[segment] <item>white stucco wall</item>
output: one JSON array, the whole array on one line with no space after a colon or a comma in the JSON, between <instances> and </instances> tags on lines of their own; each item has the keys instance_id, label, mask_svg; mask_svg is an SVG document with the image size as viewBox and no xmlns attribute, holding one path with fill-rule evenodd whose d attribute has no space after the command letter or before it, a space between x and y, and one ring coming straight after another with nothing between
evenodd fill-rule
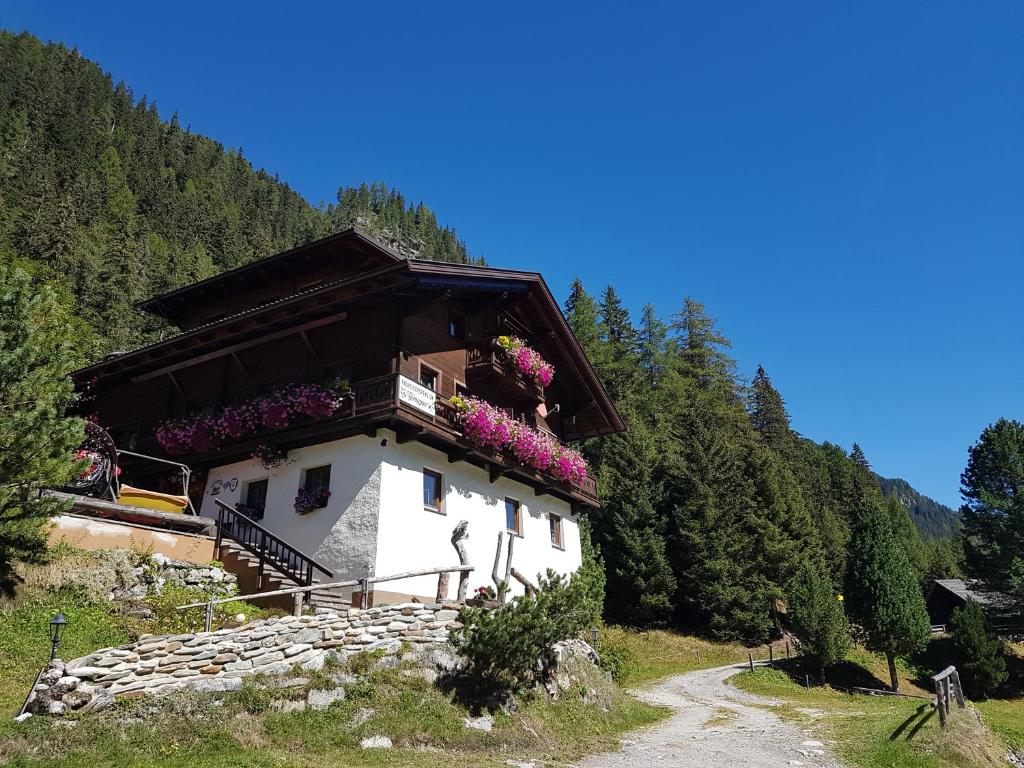
<instances>
[{"instance_id":1,"label":"white stucco wall","mask_svg":"<svg viewBox=\"0 0 1024 768\"><path fill-rule=\"evenodd\" d=\"M379 439L359 436L292 450L288 455L288 463L269 473L255 461L249 460L211 469L200 514L216 518L217 508L213 500L218 483L220 487L219 498L233 506L243 499L247 481L269 478L265 515L260 524L332 570L336 580L358 579L372 571L376 555L382 448ZM331 464L330 496L326 507L301 515L294 513L294 499L302 481L303 470Z\"/></svg>"},{"instance_id":2,"label":"white stucco wall","mask_svg":"<svg viewBox=\"0 0 1024 768\"><path fill-rule=\"evenodd\" d=\"M458 558L449 538L460 520L469 521L466 551L475 570L470 577L470 592L480 585L492 585L491 574L498 531L505 531L505 497L520 501L523 536L516 539L512 564L531 580L549 568L568 575L582 563L578 527L568 503L548 495L536 496L532 488L504 477L491 484L487 471L465 462L448 463L447 454L416 442L397 444L393 431L381 429L376 438L358 436L290 451L287 464L269 473L251 459L210 470L200 514L215 518L214 490L219 487L218 497L233 506L244 498L246 482L269 478L266 511L262 525L333 570L337 581L457 564ZM304 469L331 464L331 494L327 507L299 516L292 509ZM444 497L440 514L424 508L422 501L422 472L425 467L443 474ZM378 585L377 591L433 597L438 579L434 575ZM548 513L562 516L564 550L551 546ZM448 595L454 599L459 578L452 576ZM513 580L513 594L522 594L522 587ZM502 568L505 560L507 536L503 545Z\"/></svg>"},{"instance_id":3,"label":"white stucco wall","mask_svg":"<svg viewBox=\"0 0 1024 768\"><path fill-rule=\"evenodd\" d=\"M445 453L415 442L398 445L389 438L383 460L376 574L386 574L458 563L457 555L450 542L452 531L461 519L469 521L466 551L475 570L470 577L469 592L482 585L493 585L491 577L498 532L506 529L505 497L520 501L523 533L515 542L513 566L533 581L549 567L562 574L572 573L582 563L578 527L568 503L548 495L536 496L533 488L507 478L500 478L492 485L487 471L466 462L449 463ZM425 467L443 474L444 495L441 514L424 508L422 501L422 471ZM437 578L432 575L380 585L380 590L430 596L436 592ZM564 550L551 546L548 513L562 515ZM455 598L458 580L453 576L449 588L449 596ZM523 588L513 580L513 594L522 594ZM501 563L504 569L506 536Z\"/></svg>"}]
</instances>

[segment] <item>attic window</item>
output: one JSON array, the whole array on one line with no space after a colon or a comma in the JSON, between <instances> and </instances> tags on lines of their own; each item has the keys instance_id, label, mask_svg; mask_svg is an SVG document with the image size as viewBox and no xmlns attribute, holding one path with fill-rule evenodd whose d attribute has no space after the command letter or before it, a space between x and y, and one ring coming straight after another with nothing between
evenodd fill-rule
<instances>
[{"instance_id":1,"label":"attic window","mask_svg":"<svg viewBox=\"0 0 1024 768\"><path fill-rule=\"evenodd\" d=\"M452 338L461 339L465 338L465 320L463 316L454 312L449 312L448 326L449 334Z\"/></svg>"}]
</instances>

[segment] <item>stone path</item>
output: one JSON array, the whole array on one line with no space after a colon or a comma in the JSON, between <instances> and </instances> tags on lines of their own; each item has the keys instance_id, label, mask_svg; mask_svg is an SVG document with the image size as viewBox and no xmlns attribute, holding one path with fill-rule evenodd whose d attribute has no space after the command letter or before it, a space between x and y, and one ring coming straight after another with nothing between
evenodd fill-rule
<instances>
[{"instance_id":1,"label":"stone path","mask_svg":"<svg viewBox=\"0 0 1024 768\"><path fill-rule=\"evenodd\" d=\"M743 666L730 666L675 676L651 688L636 692L637 696L647 701L672 707L676 712L671 718L654 727L635 732L623 739L621 751L590 756L579 763L579 768L673 768L677 766L699 768L771 768L775 766L805 766L819 768L842 768L842 764L833 758L821 742L795 725L785 722L763 705L775 702L740 691L727 683L727 679L742 670Z\"/></svg>"}]
</instances>

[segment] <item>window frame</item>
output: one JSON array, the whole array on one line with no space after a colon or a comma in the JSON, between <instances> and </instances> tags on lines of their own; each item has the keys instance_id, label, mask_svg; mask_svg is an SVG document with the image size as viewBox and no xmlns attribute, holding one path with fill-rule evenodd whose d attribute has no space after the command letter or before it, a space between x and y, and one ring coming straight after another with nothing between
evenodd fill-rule
<instances>
[{"instance_id":1,"label":"window frame","mask_svg":"<svg viewBox=\"0 0 1024 768\"><path fill-rule=\"evenodd\" d=\"M318 488L319 492L327 491L327 499L313 509L322 509L326 507L331 493L332 465L330 463L304 468L301 475L302 480L301 484L301 488L308 492L310 491L309 482L309 472L326 469L326 485Z\"/></svg>"},{"instance_id":2,"label":"window frame","mask_svg":"<svg viewBox=\"0 0 1024 768\"><path fill-rule=\"evenodd\" d=\"M505 497L506 532L524 538L523 528L522 505L520 501L511 497ZM510 503L514 505L514 517L516 528L508 527L509 506Z\"/></svg>"},{"instance_id":3,"label":"window frame","mask_svg":"<svg viewBox=\"0 0 1024 768\"><path fill-rule=\"evenodd\" d=\"M424 510L437 514L445 514L444 505L445 498L444 487L444 473L426 466L422 468L422 481L421 492L424 492L422 502ZM436 498L436 503L432 504L428 504L425 496L427 478L433 478L435 482Z\"/></svg>"},{"instance_id":4,"label":"window frame","mask_svg":"<svg viewBox=\"0 0 1024 768\"><path fill-rule=\"evenodd\" d=\"M256 484L263 483L265 487L263 498L263 504L259 511L259 516L252 516L257 520L262 520L265 516L267 499L269 495L269 477L263 477L246 481L243 488L244 503L248 509L254 508L250 501L250 497L251 487Z\"/></svg>"},{"instance_id":5,"label":"window frame","mask_svg":"<svg viewBox=\"0 0 1024 768\"><path fill-rule=\"evenodd\" d=\"M549 527L552 547L559 550L564 551L565 547L563 520L562 516L555 513L548 513Z\"/></svg>"},{"instance_id":6,"label":"window frame","mask_svg":"<svg viewBox=\"0 0 1024 768\"><path fill-rule=\"evenodd\" d=\"M442 379L442 375L440 371L427 364L420 361L419 365L418 378L417 383L434 392L440 394ZM423 383L423 377L425 371L433 374L434 386L430 387Z\"/></svg>"}]
</instances>

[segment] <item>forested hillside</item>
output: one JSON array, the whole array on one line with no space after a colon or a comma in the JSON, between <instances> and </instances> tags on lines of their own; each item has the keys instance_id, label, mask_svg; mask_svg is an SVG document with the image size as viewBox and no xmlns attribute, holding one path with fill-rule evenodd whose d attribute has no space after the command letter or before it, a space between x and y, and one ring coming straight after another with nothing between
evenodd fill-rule
<instances>
[{"instance_id":1,"label":"forested hillside","mask_svg":"<svg viewBox=\"0 0 1024 768\"><path fill-rule=\"evenodd\" d=\"M877 480L882 491L887 497L896 497L907 509L924 538L948 538L956 535L960 525L960 517L958 512L918 492L905 480L898 478L885 478L878 476Z\"/></svg>"},{"instance_id":2,"label":"forested hillside","mask_svg":"<svg viewBox=\"0 0 1024 768\"><path fill-rule=\"evenodd\" d=\"M593 532L605 558L608 581L607 613L616 620L641 626L666 622L703 627L721 636L763 641L772 632L776 601L784 601L791 577L807 562L838 592L855 590L864 549L876 544L903 560L919 579L956 572L958 556L949 542L924 543L901 500L883 495L859 446L851 450L803 439L791 429L783 398L761 368L748 388L738 378L727 340L699 302L689 297L667 322L648 305L636 326L612 286L594 299L577 280L564 310L628 424L627 432L585 446L591 465L600 478L603 506L593 517Z\"/></svg>"},{"instance_id":3,"label":"forested hillside","mask_svg":"<svg viewBox=\"0 0 1024 768\"><path fill-rule=\"evenodd\" d=\"M252 166L239 151L188 130L175 116L162 120L154 101L135 97L125 83L116 83L94 63L61 45L44 44L32 35L0 32L0 260L28 265L38 277L60 285L74 297L79 315L95 330L95 355L136 346L159 331L154 320L137 314L132 307L139 300L350 226L355 222L408 255L458 262L468 261L467 250L452 229L439 227L429 207L408 205L400 193L381 184L339 189L336 203L313 207L285 183Z\"/></svg>"},{"instance_id":4,"label":"forested hillside","mask_svg":"<svg viewBox=\"0 0 1024 768\"><path fill-rule=\"evenodd\" d=\"M874 482L863 452L805 440L791 430L784 402L762 369L746 387L727 353L729 343L697 300L686 299L677 313L665 321L648 305L636 325L611 286L596 300L576 281L565 313L628 424L627 432L583 446L599 483L604 506L591 521L608 570L607 614L616 620L642 626L663 623L702 627L722 637L763 640L771 633L792 576L809 562L837 592L850 586L850 563L871 537L898 538L895 552L912 564L916 578L957 573L959 555L948 541L923 542L910 516L916 514L926 535L950 532L942 508L897 481ZM314 207L278 179L252 167L239 152L190 131L174 117L162 121L154 103L138 98L80 55L61 46L0 32L0 263L16 263L62 291L84 323L89 357L136 346L161 332L158 322L133 310L139 300L357 223L406 255L460 262L472 261L452 228L441 227L425 204L409 205L399 193L379 184L340 189L335 203Z\"/></svg>"}]
</instances>

